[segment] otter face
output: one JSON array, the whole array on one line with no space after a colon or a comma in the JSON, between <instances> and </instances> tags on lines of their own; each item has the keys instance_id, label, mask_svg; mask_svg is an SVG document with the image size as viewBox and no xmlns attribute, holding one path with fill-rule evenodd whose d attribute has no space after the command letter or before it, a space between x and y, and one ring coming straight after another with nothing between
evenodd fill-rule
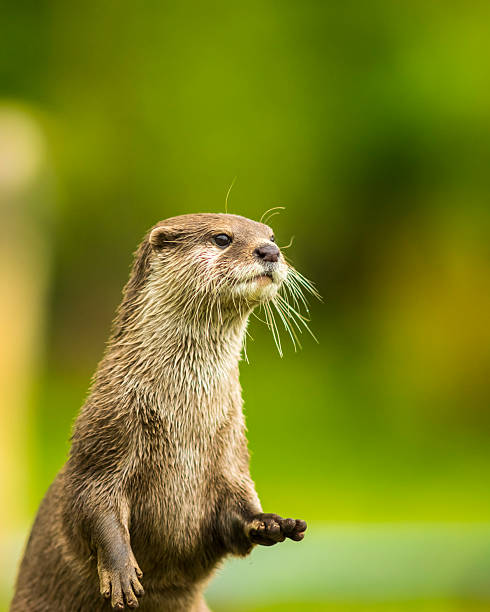
<instances>
[{"instance_id":1,"label":"otter face","mask_svg":"<svg viewBox=\"0 0 490 612\"><path fill-rule=\"evenodd\" d=\"M227 214L192 214L172 218L158 224L149 234L149 241L156 255L157 266L162 265L161 271L181 269L179 274L187 295L194 297L198 296L202 303L219 299L221 303L237 306L244 303L253 306L274 299L280 287L287 277L289 268L275 242L273 231L269 226L240 216Z\"/></svg>"}]
</instances>

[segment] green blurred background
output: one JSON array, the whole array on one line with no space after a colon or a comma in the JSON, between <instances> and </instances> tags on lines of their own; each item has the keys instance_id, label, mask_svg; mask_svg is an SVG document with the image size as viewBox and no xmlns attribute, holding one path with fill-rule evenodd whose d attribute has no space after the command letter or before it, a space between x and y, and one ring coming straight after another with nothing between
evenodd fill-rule
<instances>
[{"instance_id":1,"label":"green blurred background","mask_svg":"<svg viewBox=\"0 0 490 612\"><path fill-rule=\"evenodd\" d=\"M20 550L42 495L66 457L70 428L101 354L134 250L147 228L162 218L189 212L224 211L225 193L236 175L228 210L257 219L271 206L283 205L287 209L271 220L281 246L296 238L288 252L297 268L317 284L325 303L312 303L312 327L321 343L305 336L303 352L294 353L284 333L285 356L278 356L266 327L254 320L248 345L249 362L241 367L254 476L265 510L307 519L311 526L305 542L255 551L249 559L229 562L210 587L208 599L216 611L432 612L490 610L490 243L490 6L487 2L289 1L210 2L47 2L4 2L0 62L1 345L0 520L0 610L7 607Z\"/></svg>"}]
</instances>

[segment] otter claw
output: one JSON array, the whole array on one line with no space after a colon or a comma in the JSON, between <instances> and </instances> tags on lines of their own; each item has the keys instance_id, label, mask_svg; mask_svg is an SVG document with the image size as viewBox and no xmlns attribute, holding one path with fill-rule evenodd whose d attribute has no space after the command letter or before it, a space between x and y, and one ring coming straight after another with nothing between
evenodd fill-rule
<instances>
[{"instance_id":1,"label":"otter claw","mask_svg":"<svg viewBox=\"0 0 490 612\"><path fill-rule=\"evenodd\" d=\"M141 597L144 593L144 589L138 579L138 575L142 576L141 569L134 567L111 571L101 568L99 569L100 585L100 591L103 598L111 600L111 606L113 610L123 610L126 606L129 608L137 608L139 605L137 597Z\"/></svg>"},{"instance_id":2,"label":"otter claw","mask_svg":"<svg viewBox=\"0 0 490 612\"><path fill-rule=\"evenodd\" d=\"M265 546L271 546L288 538L295 541L299 541L303 539L307 525L305 521L297 519L287 518L285 519L275 514L259 514L254 516L250 524L249 535L250 539L253 543Z\"/></svg>"}]
</instances>

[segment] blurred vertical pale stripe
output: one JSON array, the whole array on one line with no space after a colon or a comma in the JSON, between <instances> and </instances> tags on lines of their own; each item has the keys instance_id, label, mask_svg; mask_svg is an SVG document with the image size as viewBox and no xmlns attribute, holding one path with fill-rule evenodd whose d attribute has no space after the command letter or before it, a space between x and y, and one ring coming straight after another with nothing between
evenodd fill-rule
<instances>
[{"instance_id":1,"label":"blurred vertical pale stripe","mask_svg":"<svg viewBox=\"0 0 490 612\"><path fill-rule=\"evenodd\" d=\"M30 430L29 405L34 381L39 362L48 266L48 249L45 224L47 203L44 188L47 168L45 143L39 125L29 112L10 105L0 105L0 208L1 212L0 235L0 325L1 333L0 356L0 387L1 391L0 410L0 489L3 493L0 508L0 537L2 544L0 567L2 578L10 581L15 568L8 551L18 532L25 528L28 510L28 461ZM0 590L7 586L0 584Z\"/></svg>"}]
</instances>

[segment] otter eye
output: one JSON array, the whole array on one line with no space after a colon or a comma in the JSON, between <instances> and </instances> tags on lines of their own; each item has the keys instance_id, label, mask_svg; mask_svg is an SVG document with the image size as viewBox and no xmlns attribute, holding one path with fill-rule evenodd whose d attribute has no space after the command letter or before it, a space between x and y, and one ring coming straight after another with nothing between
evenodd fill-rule
<instances>
[{"instance_id":1,"label":"otter eye","mask_svg":"<svg viewBox=\"0 0 490 612\"><path fill-rule=\"evenodd\" d=\"M272 242L275 242L275 237L273 234L270 238L271 243Z\"/></svg>"},{"instance_id":2,"label":"otter eye","mask_svg":"<svg viewBox=\"0 0 490 612\"><path fill-rule=\"evenodd\" d=\"M225 234L219 234L215 236L214 235L213 239L216 245L220 247L220 248L224 248L228 246L232 241L232 239L229 235Z\"/></svg>"}]
</instances>

